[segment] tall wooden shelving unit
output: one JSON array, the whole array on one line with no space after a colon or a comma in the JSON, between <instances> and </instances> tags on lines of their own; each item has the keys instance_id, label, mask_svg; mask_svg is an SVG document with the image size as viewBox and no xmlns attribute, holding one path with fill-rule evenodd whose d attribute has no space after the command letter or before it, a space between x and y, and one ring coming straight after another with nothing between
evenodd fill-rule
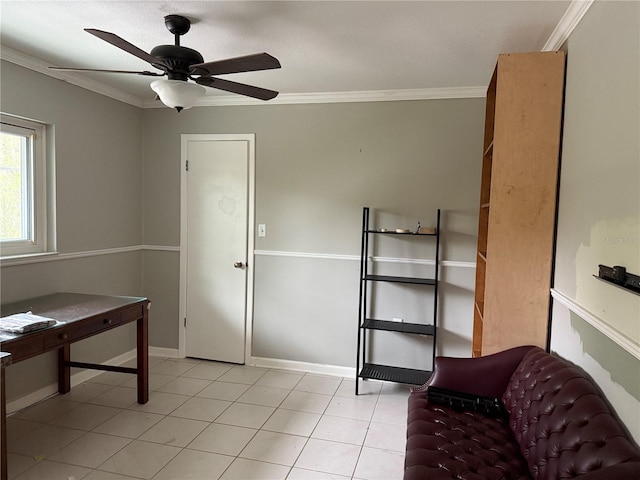
<instances>
[{"instance_id":1,"label":"tall wooden shelving unit","mask_svg":"<svg viewBox=\"0 0 640 480\"><path fill-rule=\"evenodd\" d=\"M545 348L547 344L555 230L558 178L566 60L564 52L538 52L500 55L487 92L479 220L472 355L479 356L494 353L517 345L532 344Z\"/></svg>"}]
</instances>

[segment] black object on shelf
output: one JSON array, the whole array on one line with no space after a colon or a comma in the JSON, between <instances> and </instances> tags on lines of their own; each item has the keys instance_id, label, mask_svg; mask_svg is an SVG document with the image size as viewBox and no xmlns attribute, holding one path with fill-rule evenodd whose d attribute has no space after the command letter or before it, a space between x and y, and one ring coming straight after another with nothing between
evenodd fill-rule
<instances>
[{"instance_id":1,"label":"black object on shelf","mask_svg":"<svg viewBox=\"0 0 640 480\"><path fill-rule=\"evenodd\" d=\"M593 276L596 278L612 284L619 287L637 294L640 294L640 276L628 273L625 267L621 266L616 266L610 267L603 265L599 265L599 274Z\"/></svg>"},{"instance_id":2,"label":"black object on shelf","mask_svg":"<svg viewBox=\"0 0 640 480\"><path fill-rule=\"evenodd\" d=\"M432 228L426 233L421 233L419 225L415 232L373 230L369 228L369 208L364 206L363 211L360 276L359 313L358 325L355 394L359 393L359 379L372 379L414 385L423 385L431 375L436 353L436 346L438 303L438 282L439 260L440 226L440 209L437 210L437 218L435 232ZM387 235L421 237L435 241L434 274L432 278L426 278L380 275L369 274L369 258L370 238L377 235ZM368 312L371 308L369 301L370 282L384 282L428 286L433 298L433 311L431 324L376 319L368 318ZM432 359L430 368L422 370L374 363L368 358L367 349L367 338L372 331L389 332L426 336L432 338Z\"/></svg>"}]
</instances>

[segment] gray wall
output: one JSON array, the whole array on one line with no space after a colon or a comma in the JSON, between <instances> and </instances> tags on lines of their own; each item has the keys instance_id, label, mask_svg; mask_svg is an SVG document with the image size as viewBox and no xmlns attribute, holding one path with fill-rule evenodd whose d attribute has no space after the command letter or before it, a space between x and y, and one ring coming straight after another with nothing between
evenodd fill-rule
<instances>
[{"instance_id":1,"label":"gray wall","mask_svg":"<svg viewBox=\"0 0 640 480\"><path fill-rule=\"evenodd\" d=\"M640 296L596 280L598 264L626 266L630 273L640 274L640 22L640 3L595 1L565 45L568 56L555 283L555 288L569 301L562 303L554 300L552 342L552 349L584 367L599 383L636 438L640 440L640 361L584 318L590 319L595 325L611 329L636 346L640 345Z\"/></svg>"},{"instance_id":2,"label":"gray wall","mask_svg":"<svg viewBox=\"0 0 640 480\"><path fill-rule=\"evenodd\" d=\"M1 300L5 303L60 291L130 295L143 295L141 252L135 252L75 258L74 253L140 245L142 236L141 151L141 113L139 109L3 61L1 86L2 112L37 120L55 126L55 173L57 248L61 255L54 261L2 267L0 278ZM56 382L54 355L44 355L7 368L8 399L12 400ZM122 327L100 337L75 344L72 350L74 360L101 362L135 348L135 330Z\"/></svg>"},{"instance_id":3,"label":"gray wall","mask_svg":"<svg viewBox=\"0 0 640 480\"><path fill-rule=\"evenodd\" d=\"M468 355L470 347L473 281L476 234L484 99L463 99L397 102L217 107L198 107L178 114L168 109L152 109L144 111L144 244L174 247L180 243L180 133L256 133L256 223L267 224L267 238L256 238L253 356L350 367L355 366L360 234L363 205L375 209L377 221L396 226L434 225L436 208L442 208L443 260L468 264L443 267L441 353ZM380 345L377 351L411 367L424 367L431 350L427 343L395 339ZM178 348L178 289L172 292L173 307L161 314L154 310L155 321L163 323L154 345ZM162 272L173 283L179 276L178 252L164 252L145 262L145 273L150 267ZM429 250L409 250L401 242L381 256L427 258ZM152 299L157 292L148 287L147 293Z\"/></svg>"},{"instance_id":4,"label":"gray wall","mask_svg":"<svg viewBox=\"0 0 640 480\"><path fill-rule=\"evenodd\" d=\"M64 253L136 245L140 244L141 232L141 113L139 109L41 74L36 73L8 62L2 62L2 111L54 125L55 129L55 158L57 205L57 246L59 252Z\"/></svg>"}]
</instances>

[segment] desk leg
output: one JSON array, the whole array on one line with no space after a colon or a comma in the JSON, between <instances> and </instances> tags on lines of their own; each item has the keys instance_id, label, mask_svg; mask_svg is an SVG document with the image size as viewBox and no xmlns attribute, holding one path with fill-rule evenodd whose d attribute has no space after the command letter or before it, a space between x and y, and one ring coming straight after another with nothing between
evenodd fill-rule
<instances>
[{"instance_id":1,"label":"desk leg","mask_svg":"<svg viewBox=\"0 0 640 480\"><path fill-rule=\"evenodd\" d=\"M0 411L2 424L0 430L0 441L1 445L0 452L0 480L7 480L8 478L7 446L6 419L5 373L4 367L0 367Z\"/></svg>"},{"instance_id":2,"label":"desk leg","mask_svg":"<svg viewBox=\"0 0 640 480\"><path fill-rule=\"evenodd\" d=\"M67 364L70 360L70 345L66 345L58 349L58 391L61 395L69 392L71 388L70 379L70 366Z\"/></svg>"},{"instance_id":3,"label":"desk leg","mask_svg":"<svg viewBox=\"0 0 640 480\"><path fill-rule=\"evenodd\" d=\"M149 396L148 382L149 378L148 351L148 308L144 307L143 317L137 321L137 377L138 403L143 404L147 403Z\"/></svg>"}]
</instances>

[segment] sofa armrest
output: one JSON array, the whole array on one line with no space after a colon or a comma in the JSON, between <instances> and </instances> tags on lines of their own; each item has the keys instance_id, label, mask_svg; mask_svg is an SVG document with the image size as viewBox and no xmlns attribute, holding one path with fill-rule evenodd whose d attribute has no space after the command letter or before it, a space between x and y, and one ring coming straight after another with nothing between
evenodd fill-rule
<instances>
[{"instance_id":1,"label":"sofa armrest","mask_svg":"<svg viewBox=\"0 0 640 480\"><path fill-rule=\"evenodd\" d=\"M425 390L431 385L450 390L486 397L501 398L515 369L520 363L525 354L533 348L539 348L531 346L517 347L494 354L481 357L472 358L436 357L433 373L428 382L421 390Z\"/></svg>"}]
</instances>

